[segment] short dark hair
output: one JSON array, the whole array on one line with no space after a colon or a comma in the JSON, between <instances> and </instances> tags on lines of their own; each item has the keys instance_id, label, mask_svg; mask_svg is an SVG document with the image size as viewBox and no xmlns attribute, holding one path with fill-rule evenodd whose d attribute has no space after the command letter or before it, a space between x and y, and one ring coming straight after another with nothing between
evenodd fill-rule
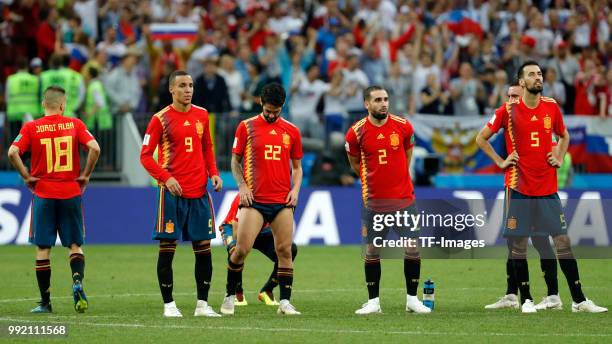
<instances>
[{"instance_id":1,"label":"short dark hair","mask_svg":"<svg viewBox=\"0 0 612 344\"><path fill-rule=\"evenodd\" d=\"M538 66L541 70L541 67L536 61L532 60L528 60L522 64L518 70L517 77L519 79L521 79L523 76L525 66L526 67L532 65Z\"/></svg>"},{"instance_id":2,"label":"short dark hair","mask_svg":"<svg viewBox=\"0 0 612 344\"><path fill-rule=\"evenodd\" d=\"M381 90L386 91L386 89L381 86L377 85L373 85L366 88L363 92L363 97L364 101L365 101L369 100L372 92Z\"/></svg>"},{"instance_id":3,"label":"short dark hair","mask_svg":"<svg viewBox=\"0 0 612 344\"><path fill-rule=\"evenodd\" d=\"M269 83L264 86L261 92L261 105L267 104L280 107L285 103L286 93L283 87L278 83Z\"/></svg>"},{"instance_id":4,"label":"short dark hair","mask_svg":"<svg viewBox=\"0 0 612 344\"><path fill-rule=\"evenodd\" d=\"M189 76L190 74L183 70L176 70L172 72L169 77L169 85L173 85L174 81L175 81L176 77L181 76Z\"/></svg>"},{"instance_id":5,"label":"short dark hair","mask_svg":"<svg viewBox=\"0 0 612 344\"><path fill-rule=\"evenodd\" d=\"M512 87L520 86L520 84L518 79L514 79L510 84L509 86Z\"/></svg>"}]
</instances>

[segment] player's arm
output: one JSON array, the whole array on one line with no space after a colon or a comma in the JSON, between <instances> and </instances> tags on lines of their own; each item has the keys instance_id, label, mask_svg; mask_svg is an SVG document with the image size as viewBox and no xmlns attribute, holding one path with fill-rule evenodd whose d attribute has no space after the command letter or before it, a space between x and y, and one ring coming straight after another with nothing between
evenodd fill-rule
<instances>
[{"instance_id":1,"label":"player's arm","mask_svg":"<svg viewBox=\"0 0 612 344\"><path fill-rule=\"evenodd\" d=\"M569 145L570 137L569 133L566 128L563 133L559 137L557 144L553 149L553 151L547 154L547 160L550 165L554 167L559 168L563 162L566 153Z\"/></svg>"},{"instance_id":2,"label":"player's arm","mask_svg":"<svg viewBox=\"0 0 612 344\"><path fill-rule=\"evenodd\" d=\"M243 159L243 156L235 153L232 154L231 166L232 174L239 187L240 204L245 206L249 206L253 203L254 197L252 191L246 183L243 174L243 167L242 163Z\"/></svg>"},{"instance_id":3,"label":"player's arm","mask_svg":"<svg viewBox=\"0 0 612 344\"><path fill-rule=\"evenodd\" d=\"M40 179L30 175L27 169L20 156L20 150L16 145L11 145L8 151L8 158L12 165L18 172L30 190L33 190L35 183Z\"/></svg>"},{"instance_id":4,"label":"player's arm","mask_svg":"<svg viewBox=\"0 0 612 344\"><path fill-rule=\"evenodd\" d=\"M93 139L87 142L86 146L88 150L87 158L85 167L81 174L77 179L82 189L88 184L91 175L94 169L100 155L101 151L100 147L96 140Z\"/></svg>"},{"instance_id":5,"label":"player's arm","mask_svg":"<svg viewBox=\"0 0 612 344\"><path fill-rule=\"evenodd\" d=\"M182 190L177 180L171 176L171 174L166 170L160 167L160 165L154 160L153 155L156 148L159 144L162 132L162 128L160 120L155 116L153 116L145 133L141 150L140 160L142 165L152 177L165 185L166 187L173 195L178 196L182 195Z\"/></svg>"},{"instance_id":6,"label":"player's arm","mask_svg":"<svg viewBox=\"0 0 612 344\"><path fill-rule=\"evenodd\" d=\"M291 159L292 167L292 185L293 185L291 190L287 196L286 201L286 205L294 208L297 204L299 192L301 185L303 177L303 172L301 164L301 159Z\"/></svg>"},{"instance_id":7,"label":"player's arm","mask_svg":"<svg viewBox=\"0 0 612 344\"><path fill-rule=\"evenodd\" d=\"M519 157L517 152L515 151L508 155L505 160L499 156L489 142L489 140L495 132L496 133L502 127L504 122L508 115L506 104L502 104L495 112L490 120L477 135L476 142L480 148L499 168L504 169L517 164Z\"/></svg>"},{"instance_id":8,"label":"player's arm","mask_svg":"<svg viewBox=\"0 0 612 344\"><path fill-rule=\"evenodd\" d=\"M348 153L347 154L348 159L352 170L353 170L355 174L360 175L360 157L358 156L354 156Z\"/></svg>"},{"instance_id":9,"label":"player's arm","mask_svg":"<svg viewBox=\"0 0 612 344\"><path fill-rule=\"evenodd\" d=\"M361 175L360 174L360 155L358 141L355 133L352 127L347 132L345 139L345 148L349 162L350 166L357 176Z\"/></svg>"}]
</instances>

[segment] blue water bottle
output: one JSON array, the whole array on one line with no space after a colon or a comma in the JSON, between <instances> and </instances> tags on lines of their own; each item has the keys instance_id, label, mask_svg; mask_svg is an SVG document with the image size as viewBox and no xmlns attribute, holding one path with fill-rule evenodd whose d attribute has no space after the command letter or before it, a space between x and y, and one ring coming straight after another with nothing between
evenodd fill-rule
<instances>
[{"instance_id":1,"label":"blue water bottle","mask_svg":"<svg viewBox=\"0 0 612 344\"><path fill-rule=\"evenodd\" d=\"M434 308L434 297L435 299L434 288L435 287L434 283L431 279L427 279L424 283L423 296L423 304L427 307L431 309L433 312Z\"/></svg>"}]
</instances>

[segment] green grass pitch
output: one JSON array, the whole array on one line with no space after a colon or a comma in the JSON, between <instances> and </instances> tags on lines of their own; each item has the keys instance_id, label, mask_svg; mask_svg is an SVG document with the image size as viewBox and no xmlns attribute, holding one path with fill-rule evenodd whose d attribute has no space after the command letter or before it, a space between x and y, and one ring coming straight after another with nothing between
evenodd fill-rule
<instances>
[{"instance_id":1,"label":"green grass pitch","mask_svg":"<svg viewBox=\"0 0 612 344\"><path fill-rule=\"evenodd\" d=\"M68 324L68 337L49 338L45 341L89 343L162 342L186 343L197 342L274 342L291 343L314 342L356 343L411 342L415 343L452 342L470 343L479 342L556 342L604 343L612 341L612 317L608 314L572 314L569 292L563 275L559 268L559 287L564 306L563 311L546 311L525 315L515 310L485 311L482 306L494 301L505 292L505 264L503 260L423 260L421 280L431 277L436 283L436 309L430 316L405 313L405 292L402 260L383 260L382 267L381 303L384 314L362 317L354 315L354 311L367 299L360 248L356 246L328 247L301 247L296 261L292 303L304 314L299 317L283 317L276 314L276 308L262 305L256 299L257 292L271 271L273 265L257 251L253 251L245 266L244 283L249 307L236 307L236 316L216 318L193 317L195 294L192 251L189 243L180 243L174 262L175 299L184 316L180 319L163 319L162 303L156 280L157 247L152 245L132 246L113 245L85 246L86 264L84 287L89 297L90 307L85 314L78 314L72 309L71 284L67 250L55 247L52 254L52 315L29 314L38 298L34 269L34 247L1 247L0 292L0 341L20 341L15 337L6 336L6 327L11 324ZM578 262L586 295L601 306L612 307L612 265L609 260L584 260ZM224 249L216 246L213 250L214 273L209 302L217 311L222 301L226 277ZM545 286L540 274L538 260L530 260L532 292L538 302L545 293Z\"/></svg>"}]
</instances>

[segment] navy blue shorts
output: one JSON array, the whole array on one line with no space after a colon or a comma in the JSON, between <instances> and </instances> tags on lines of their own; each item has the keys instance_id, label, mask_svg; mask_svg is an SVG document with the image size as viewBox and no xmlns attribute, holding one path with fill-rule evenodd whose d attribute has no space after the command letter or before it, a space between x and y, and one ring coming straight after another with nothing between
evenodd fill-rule
<instances>
[{"instance_id":1,"label":"navy blue shorts","mask_svg":"<svg viewBox=\"0 0 612 344\"><path fill-rule=\"evenodd\" d=\"M510 237L547 236L553 236L561 234L567 234L567 225L560 200L557 193L544 196L529 196L522 194L515 190L506 187L504 207L503 237Z\"/></svg>"},{"instance_id":2,"label":"navy blue shorts","mask_svg":"<svg viewBox=\"0 0 612 344\"><path fill-rule=\"evenodd\" d=\"M269 204L261 203L253 201L251 206L240 206L240 208L246 207L247 208L252 208L258 211L263 217L265 223L272 223L275 218L283 209L288 208L294 210L294 207L289 207L285 204Z\"/></svg>"},{"instance_id":3,"label":"navy blue shorts","mask_svg":"<svg viewBox=\"0 0 612 344\"><path fill-rule=\"evenodd\" d=\"M156 223L153 234L153 240L176 240L191 241L198 241L209 240L215 238L214 223L214 216L212 202L207 192L203 197L193 199L174 196L166 188L159 188L158 193L158 205Z\"/></svg>"},{"instance_id":4,"label":"navy blue shorts","mask_svg":"<svg viewBox=\"0 0 612 344\"><path fill-rule=\"evenodd\" d=\"M391 226L387 226L384 220L387 217L395 217L396 213L414 215L418 214L418 209L415 202L404 208L394 211L387 211L383 212L365 208L362 208L361 220L362 222L362 239L366 241L369 244L373 243L375 238L386 239L391 229L401 238L418 238L420 233L420 228L417 223L414 227L411 222L409 226L397 226L395 223Z\"/></svg>"},{"instance_id":5,"label":"navy blue shorts","mask_svg":"<svg viewBox=\"0 0 612 344\"><path fill-rule=\"evenodd\" d=\"M63 247L69 247L73 244L80 246L84 243L85 232L82 208L82 199L80 195L69 199L54 199L42 198L34 195L32 203L32 215L30 229L29 242L38 246L54 246L58 233Z\"/></svg>"}]
</instances>

